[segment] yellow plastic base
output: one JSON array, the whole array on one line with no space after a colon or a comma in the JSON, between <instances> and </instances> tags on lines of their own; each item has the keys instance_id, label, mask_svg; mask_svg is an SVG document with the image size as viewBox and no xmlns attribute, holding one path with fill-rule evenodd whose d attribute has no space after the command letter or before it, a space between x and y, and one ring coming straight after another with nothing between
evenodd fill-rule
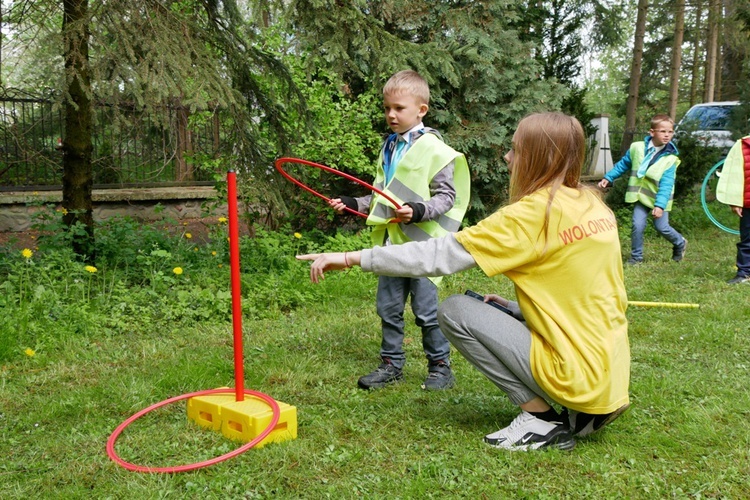
<instances>
[{"instance_id":1,"label":"yellow plastic base","mask_svg":"<svg viewBox=\"0 0 750 500\"><path fill-rule=\"evenodd\" d=\"M188 418L203 427L221 431L224 436L230 439L245 442L253 440L267 428L273 417L273 412L266 402L245 394L243 401L237 402L234 393L221 394L191 397L187 401L187 412ZM272 432L254 447L259 448L271 442L280 442L297 438L297 418L296 407L277 401L280 409L280 417Z\"/></svg>"}]
</instances>

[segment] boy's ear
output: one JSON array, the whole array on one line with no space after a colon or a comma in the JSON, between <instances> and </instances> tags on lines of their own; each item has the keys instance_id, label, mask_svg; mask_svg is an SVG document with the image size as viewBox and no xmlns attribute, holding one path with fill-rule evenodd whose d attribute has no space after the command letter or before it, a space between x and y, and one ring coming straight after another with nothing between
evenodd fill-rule
<instances>
[{"instance_id":1,"label":"boy's ear","mask_svg":"<svg viewBox=\"0 0 750 500\"><path fill-rule=\"evenodd\" d=\"M427 104L423 103L422 103L419 108L419 115L420 119L425 116L429 108Z\"/></svg>"}]
</instances>

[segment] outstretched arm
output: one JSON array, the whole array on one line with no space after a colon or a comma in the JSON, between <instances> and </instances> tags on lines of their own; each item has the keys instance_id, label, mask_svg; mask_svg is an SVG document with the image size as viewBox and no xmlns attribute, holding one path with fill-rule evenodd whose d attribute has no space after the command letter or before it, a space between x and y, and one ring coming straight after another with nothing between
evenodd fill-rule
<instances>
[{"instance_id":1,"label":"outstretched arm","mask_svg":"<svg viewBox=\"0 0 750 500\"><path fill-rule=\"evenodd\" d=\"M317 283L322 279L325 272L344 269L358 264L363 270L380 275L412 277L420 277L443 276L471 268L477 265L473 258L455 238L452 233L443 237L419 242L411 242L400 245L392 245L354 252L310 254L297 256L298 259L312 261L310 275L313 282Z\"/></svg>"},{"instance_id":2,"label":"outstretched arm","mask_svg":"<svg viewBox=\"0 0 750 500\"><path fill-rule=\"evenodd\" d=\"M353 252L325 253L298 255L296 259L303 260L312 261L310 272L311 281L318 284L324 277L324 273L329 271L345 269L356 265L360 265L361 261L361 251Z\"/></svg>"}]
</instances>

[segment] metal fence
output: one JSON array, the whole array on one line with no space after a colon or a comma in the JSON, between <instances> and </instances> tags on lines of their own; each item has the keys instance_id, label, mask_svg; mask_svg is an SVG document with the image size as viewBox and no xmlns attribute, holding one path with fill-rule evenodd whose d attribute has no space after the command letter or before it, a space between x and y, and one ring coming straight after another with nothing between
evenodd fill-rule
<instances>
[{"instance_id":1,"label":"metal fence","mask_svg":"<svg viewBox=\"0 0 750 500\"><path fill-rule=\"evenodd\" d=\"M218 154L220 143L219 116L215 113L190 113L188 109L178 106L164 106L158 117L133 107L122 106L114 107L102 104L94 107L92 167L95 187L115 187L172 184L203 184L212 181L212 172L199 168L201 158L211 158ZM62 180L62 139L64 135L62 112L56 100L29 95L18 91L0 93L0 190L56 189L60 187Z\"/></svg>"}]
</instances>

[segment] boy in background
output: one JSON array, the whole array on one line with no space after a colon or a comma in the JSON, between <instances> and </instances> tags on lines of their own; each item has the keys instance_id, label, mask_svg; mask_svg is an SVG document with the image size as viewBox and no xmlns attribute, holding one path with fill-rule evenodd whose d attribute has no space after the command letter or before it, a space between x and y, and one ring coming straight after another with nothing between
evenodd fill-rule
<instances>
[{"instance_id":1,"label":"boy in background","mask_svg":"<svg viewBox=\"0 0 750 500\"><path fill-rule=\"evenodd\" d=\"M428 110L430 94L428 83L415 71L405 70L395 74L386 83L383 90L385 120L393 133L387 138L379 156L374 186L399 203L401 208L396 210L390 202L378 193L356 198L344 196L330 200L329 205L341 214L345 207L368 214L367 224L373 226L372 237L375 246L427 240L459 229L469 201L470 179L465 156L445 144L437 131L424 126L422 120ZM422 346L428 361L428 375L421 388L428 390L440 390L452 387L456 381L450 367L450 345L438 325L437 316L438 299L437 288L438 279L379 276L376 300L378 314L381 319L382 335L379 366L372 372L359 378L358 385L364 389L380 388L400 380L405 362L404 341L404 313L406 301L410 297L416 325L422 330Z\"/></svg>"},{"instance_id":2,"label":"boy in background","mask_svg":"<svg viewBox=\"0 0 750 500\"><path fill-rule=\"evenodd\" d=\"M680 163L678 150L672 141L674 134L674 121L667 114L658 114L651 119L651 129L643 141L633 143L626 154L598 184L599 188L606 188L619 177L629 172L628 186L625 197L625 202L634 204L631 238L631 255L626 264L635 265L643 263L643 253L644 233L649 212L654 218L654 226L658 233L672 244L672 260L678 262L682 260L685 254L687 241L683 236L669 225L669 212L672 207L676 174L676 170Z\"/></svg>"}]
</instances>

